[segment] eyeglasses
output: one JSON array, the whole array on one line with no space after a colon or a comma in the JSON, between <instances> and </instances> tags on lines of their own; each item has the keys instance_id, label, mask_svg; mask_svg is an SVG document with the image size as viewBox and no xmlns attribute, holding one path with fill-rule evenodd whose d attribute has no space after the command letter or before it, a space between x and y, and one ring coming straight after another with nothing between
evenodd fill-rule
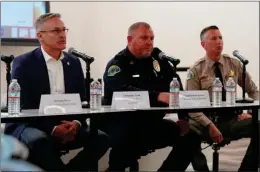
<instances>
[{"instance_id":1,"label":"eyeglasses","mask_svg":"<svg viewBox=\"0 0 260 172\"><path fill-rule=\"evenodd\" d=\"M60 34L62 32L67 33L69 29L67 28L62 29L60 30L61 29L57 29L46 31L38 31L41 32L48 32L52 33L56 35Z\"/></svg>"}]
</instances>

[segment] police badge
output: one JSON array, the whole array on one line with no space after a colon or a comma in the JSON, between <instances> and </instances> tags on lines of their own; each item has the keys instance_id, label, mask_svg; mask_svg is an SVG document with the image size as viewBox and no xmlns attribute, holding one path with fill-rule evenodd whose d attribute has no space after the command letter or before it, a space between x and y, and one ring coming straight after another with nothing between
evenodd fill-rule
<instances>
[{"instance_id":1,"label":"police badge","mask_svg":"<svg viewBox=\"0 0 260 172\"><path fill-rule=\"evenodd\" d=\"M229 74L228 72L228 77L234 77L235 75L234 71L230 70Z\"/></svg>"},{"instance_id":2,"label":"police badge","mask_svg":"<svg viewBox=\"0 0 260 172\"><path fill-rule=\"evenodd\" d=\"M160 66L157 60L153 60L153 66L156 72L160 72Z\"/></svg>"}]
</instances>

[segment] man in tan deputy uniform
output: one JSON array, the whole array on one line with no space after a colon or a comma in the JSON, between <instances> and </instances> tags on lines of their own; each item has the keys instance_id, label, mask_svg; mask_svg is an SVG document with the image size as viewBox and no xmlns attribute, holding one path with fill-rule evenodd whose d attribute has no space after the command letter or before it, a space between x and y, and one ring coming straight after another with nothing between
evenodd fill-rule
<instances>
[{"instance_id":1,"label":"man in tan deputy uniform","mask_svg":"<svg viewBox=\"0 0 260 172\"><path fill-rule=\"evenodd\" d=\"M202 58L197 61L188 71L187 79L186 84L186 90L208 90L211 98L212 89L212 85L215 77L222 77L221 79L224 86L229 76L234 77L235 82L240 86L242 86L242 66L240 61L227 55L222 54L223 44L222 36L217 26L210 26L203 29L200 34L201 42L201 46L206 50L206 55ZM202 113L190 113L191 121L190 119L191 128L200 134L205 135L209 134L209 135L213 141L219 143L225 138L229 138L235 140L245 137L252 137L252 115L245 113L239 115L234 112L228 112L228 114L219 118L216 125L206 116ZM239 169L239 171L249 171L257 169L257 164L253 164L252 156L252 145L251 141L249 146ZM249 97L255 100L259 100L259 92L257 87L254 82L253 82L249 73L246 73L246 85L245 90ZM225 95L223 95L223 101L225 101Z\"/></svg>"}]
</instances>

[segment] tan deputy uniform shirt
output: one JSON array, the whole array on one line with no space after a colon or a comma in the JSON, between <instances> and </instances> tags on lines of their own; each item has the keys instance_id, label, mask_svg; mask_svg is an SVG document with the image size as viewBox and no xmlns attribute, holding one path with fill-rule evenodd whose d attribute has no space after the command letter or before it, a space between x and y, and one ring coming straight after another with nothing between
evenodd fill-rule
<instances>
[{"instance_id":1,"label":"tan deputy uniform shirt","mask_svg":"<svg viewBox=\"0 0 260 172\"><path fill-rule=\"evenodd\" d=\"M198 60L188 71L187 79L186 84L186 90L208 90L209 92L210 98L212 97L211 92L212 94L212 85L215 78L215 76L214 69L215 71L214 63L216 63L209 58L210 57L205 56L204 57ZM238 85L242 87L242 65L239 60L223 54L218 61L221 64L219 65L222 75L224 87L229 76L233 76L235 81ZM247 93L249 97L255 100L259 100L259 92L257 87L253 81L252 81L251 77L247 71L246 73L245 88L245 92ZM207 126L207 125L212 122L202 113L190 113L191 121L191 127L194 129L192 126L197 122L196 126L198 127L198 123L203 126Z\"/></svg>"}]
</instances>

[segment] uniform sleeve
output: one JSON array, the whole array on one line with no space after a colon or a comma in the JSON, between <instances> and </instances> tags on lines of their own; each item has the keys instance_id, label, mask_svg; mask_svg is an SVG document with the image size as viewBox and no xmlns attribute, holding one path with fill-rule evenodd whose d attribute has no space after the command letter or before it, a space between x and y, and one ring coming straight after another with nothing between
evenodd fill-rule
<instances>
[{"instance_id":1,"label":"uniform sleeve","mask_svg":"<svg viewBox=\"0 0 260 172\"><path fill-rule=\"evenodd\" d=\"M189 69L187 73L186 86L186 88L184 89L189 90L199 90L201 89L200 86L199 78L197 72L196 74L196 70L192 69Z\"/></svg>"},{"instance_id":2,"label":"uniform sleeve","mask_svg":"<svg viewBox=\"0 0 260 172\"><path fill-rule=\"evenodd\" d=\"M103 77L105 86L105 96L107 103L107 104L111 104L113 93L113 92L118 91L144 91L143 89L135 87L136 86L131 85L131 77L132 77L130 73L127 69L124 64L121 63L117 60L111 60L106 67L105 72ZM159 94L158 92L150 91L149 92L150 104L152 105L156 103Z\"/></svg>"},{"instance_id":3,"label":"uniform sleeve","mask_svg":"<svg viewBox=\"0 0 260 172\"><path fill-rule=\"evenodd\" d=\"M195 69L189 69L188 71L186 83L186 90L201 90L200 86L199 77ZM190 118L205 127L209 125L209 124L213 122L206 116L201 112L196 112L198 113L189 113Z\"/></svg>"},{"instance_id":4,"label":"uniform sleeve","mask_svg":"<svg viewBox=\"0 0 260 172\"><path fill-rule=\"evenodd\" d=\"M256 85L253 81L252 78L248 72L246 72L245 85L245 92L247 93L249 97L255 100L259 100L259 91ZM242 87L243 82L242 77L242 66L239 61L238 63L239 69L238 84L238 85Z\"/></svg>"}]
</instances>

